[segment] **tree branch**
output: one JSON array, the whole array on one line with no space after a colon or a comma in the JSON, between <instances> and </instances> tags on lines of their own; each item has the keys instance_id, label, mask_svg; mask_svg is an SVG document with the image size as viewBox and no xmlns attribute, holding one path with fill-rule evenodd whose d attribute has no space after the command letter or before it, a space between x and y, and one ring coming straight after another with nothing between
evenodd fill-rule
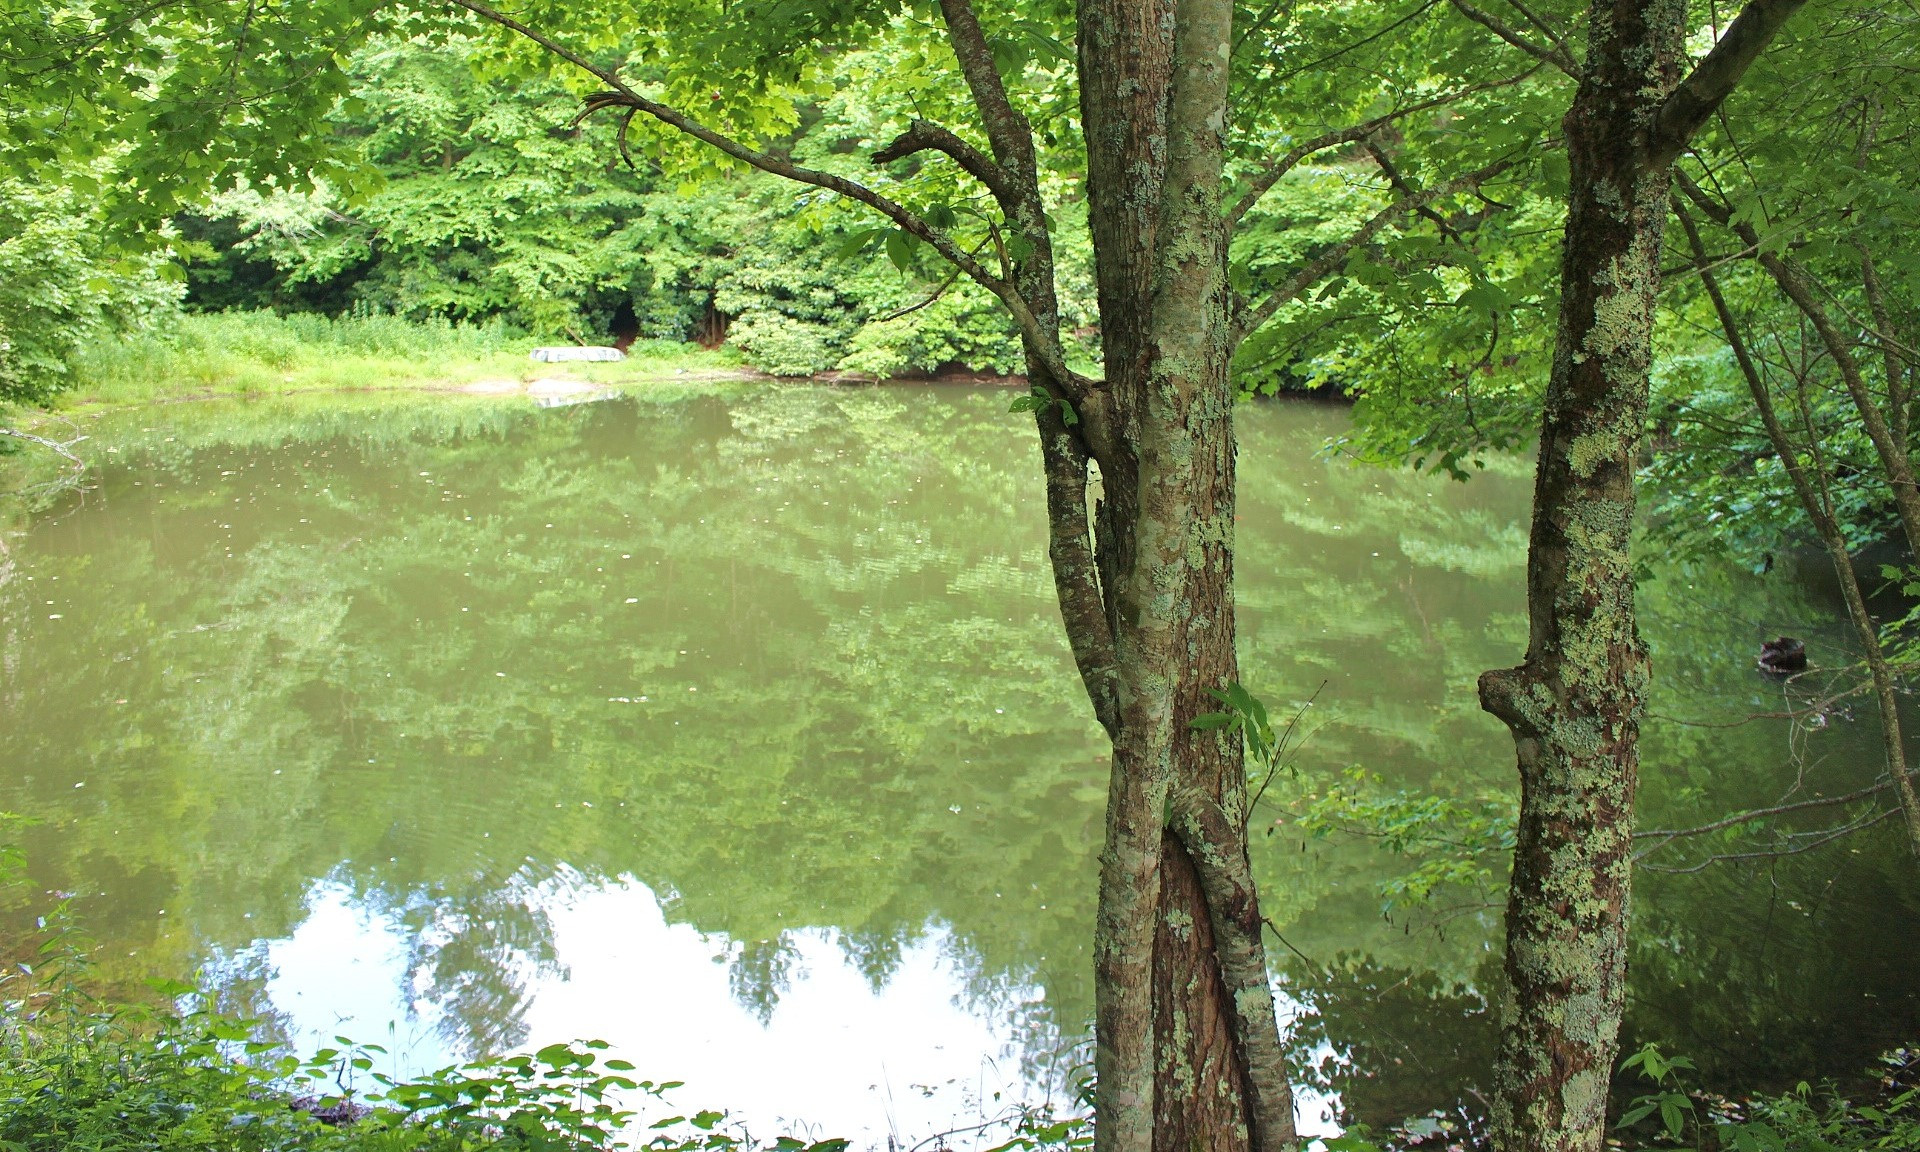
<instances>
[{"instance_id":1,"label":"tree branch","mask_svg":"<svg viewBox=\"0 0 1920 1152\"><path fill-rule=\"evenodd\" d=\"M1215 956L1237 1018L1234 1033L1240 1040L1256 1130L1265 1129L1264 1138L1252 1145L1257 1149L1285 1148L1296 1145L1292 1090L1285 1074L1287 1061L1273 1025L1274 1005L1262 930L1268 922L1258 914L1256 888L1248 860L1244 823L1215 800L1190 788L1175 788L1171 829L1195 868L1213 932Z\"/></svg>"},{"instance_id":2,"label":"tree branch","mask_svg":"<svg viewBox=\"0 0 1920 1152\"><path fill-rule=\"evenodd\" d=\"M950 130L925 120L914 119L906 131L871 156L871 162L876 165L887 164L921 151L932 150L947 155L984 185L1003 203L1014 195L1007 183L1006 174L990 159Z\"/></svg>"},{"instance_id":3,"label":"tree branch","mask_svg":"<svg viewBox=\"0 0 1920 1152\"><path fill-rule=\"evenodd\" d=\"M1878 330L1876 336L1881 346L1889 403L1891 429L1896 440L1903 443L1909 442L1911 385L1912 371L1904 362L1903 350L1891 336L1895 326L1875 264L1871 250L1863 243L1856 241L1854 246L1860 254L1862 283L1870 313Z\"/></svg>"},{"instance_id":4,"label":"tree branch","mask_svg":"<svg viewBox=\"0 0 1920 1152\"><path fill-rule=\"evenodd\" d=\"M941 0L940 6L953 49L978 111L995 158L1008 172L1024 174L1035 171L1035 156L1030 123L1012 104L970 0Z\"/></svg>"},{"instance_id":5,"label":"tree branch","mask_svg":"<svg viewBox=\"0 0 1920 1152\"><path fill-rule=\"evenodd\" d=\"M1333 246L1299 271L1258 305L1250 309L1239 309L1231 340L1236 346L1281 308L1340 266L1354 249L1366 243L1408 211L1416 211L1447 195L1479 184L1518 164L1520 157L1511 157L1389 204L1345 240Z\"/></svg>"},{"instance_id":6,"label":"tree branch","mask_svg":"<svg viewBox=\"0 0 1920 1152\"><path fill-rule=\"evenodd\" d=\"M1399 168L1374 139L1368 139L1363 146L1395 191L1410 201L1418 197L1418 191L1407 180ZM1416 209L1418 214L1434 223L1444 237L1461 243L1461 236L1448 220L1429 205L1423 204Z\"/></svg>"},{"instance_id":7,"label":"tree branch","mask_svg":"<svg viewBox=\"0 0 1920 1152\"><path fill-rule=\"evenodd\" d=\"M1881 810L1878 814L1836 827L1806 834L1818 837L1807 842L1772 850L1712 855L1689 867L1667 867L1650 864L1635 863L1648 871L1675 874L1691 874L1703 871L1713 863L1760 859L1771 859L1800 854L1820 847L1835 840L1879 823L1900 813L1899 808Z\"/></svg>"},{"instance_id":8,"label":"tree branch","mask_svg":"<svg viewBox=\"0 0 1920 1152\"><path fill-rule=\"evenodd\" d=\"M1706 834L1767 817L1817 808L1846 804L1877 795L1893 786L1892 780L1883 780L1871 786L1839 796L1805 801L1742 812L1697 827L1673 830L1647 830L1634 833L1634 839L1658 838L1662 843L1654 845L1641 855L1657 850L1672 840Z\"/></svg>"},{"instance_id":9,"label":"tree branch","mask_svg":"<svg viewBox=\"0 0 1920 1152\"><path fill-rule=\"evenodd\" d=\"M1565 50L1562 44L1547 49L1536 44L1492 15L1462 0L1450 0L1454 7L1470 20L1487 28L1502 40L1530 56L1551 65L1576 80L1580 80L1579 66ZM1521 8L1522 13L1538 24L1529 12Z\"/></svg>"},{"instance_id":10,"label":"tree branch","mask_svg":"<svg viewBox=\"0 0 1920 1152\"><path fill-rule=\"evenodd\" d=\"M1227 222L1229 228L1233 228L1282 177L1309 156L1329 148L1367 138L1382 128L1402 118L1448 105L1473 94L1518 83L1538 72L1537 66L1512 77L1477 84L1412 104L1356 125L1328 132L1303 142L1287 152L1281 159L1258 175L1228 213Z\"/></svg>"},{"instance_id":11,"label":"tree branch","mask_svg":"<svg viewBox=\"0 0 1920 1152\"><path fill-rule=\"evenodd\" d=\"M1574 54L1561 34L1552 24L1531 10L1520 0L1507 0L1508 5L1517 10L1532 25L1551 40L1560 53L1570 60L1574 60Z\"/></svg>"},{"instance_id":12,"label":"tree branch","mask_svg":"<svg viewBox=\"0 0 1920 1152\"><path fill-rule=\"evenodd\" d=\"M1058 598L1070 647L1096 716L1111 740L1120 738L1120 680L1114 640L1100 584L1087 505L1088 455L1079 440L1071 433L1057 404L1038 413L1047 500L1049 554Z\"/></svg>"},{"instance_id":13,"label":"tree branch","mask_svg":"<svg viewBox=\"0 0 1920 1152\"><path fill-rule=\"evenodd\" d=\"M58 441L10 428L0 426L0 436L6 436L28 442L47 449L62 457L71 464L76 472L84 471L86 465L84 460L70 450L71 446L87 439L84 435L68 441Z\"/></svg>"},{"instance_id":14,"label":"tree branch","mask_svg":"<svg viewBox=\"0 0 1920 1152\"><path fill-rule=\"evenodd\" d=\"M1694 133L1710 118L1789 18L1804 5L1805 0L1750 0L1706 57L1693 70L1663 102L1650 130L1648 163L1656 167L1670 162L1683 152Z\"/></svg>"},{"instance_id":15,"label":"tree branch","mask_svg":"<svg viewBox=\"0 0 1920 1152\"><path fill-rule=\"evenodd\" d=\"M991 273L947 235L899 203L859 183L828 173L800 166L784 158L736 141L699 123L675 109L642 96L610 69L600 67L548 36L478 0L450 0L454 4L519 35L606 83L611 90L587 97L589 111L617 108L633 108L750 166L793 181L828 190L878 211L906 233L928 243L935 251L1001 300L1038 356L1058 379L1090 389L1092 382L1068 368L1058 339L1043 327L1013 284Z\"/></svg>"}]
</instances>

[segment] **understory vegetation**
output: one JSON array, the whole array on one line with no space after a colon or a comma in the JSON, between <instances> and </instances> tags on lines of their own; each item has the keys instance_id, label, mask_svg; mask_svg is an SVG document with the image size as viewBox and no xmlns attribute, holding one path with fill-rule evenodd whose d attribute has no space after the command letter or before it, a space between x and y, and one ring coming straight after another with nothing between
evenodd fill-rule
<instances>
[{"instance_id":1,"label":"understory vegetation","mask_svg":"<svg viewBox=\"0 0 1920 1152\"><path fill-rule=\"evenodd\" d=\"M215 395L255 395L320 390L370 390L425 387L451 389L489 380L524 381L563 370L529 362L528 352L538 341L501 323L469 324L440 319L410 320L388 314L359 313L333 317L322 314L248 311L182 315L164 329L130 335L86 348L73 357L74 387L62 396L64 409L91 404L127 404ZM565 365L565 373L608 383L698 372L739 372L737 354L672 341L648 340L635 343L621 363Z\"/></svg>"}]
</instances>

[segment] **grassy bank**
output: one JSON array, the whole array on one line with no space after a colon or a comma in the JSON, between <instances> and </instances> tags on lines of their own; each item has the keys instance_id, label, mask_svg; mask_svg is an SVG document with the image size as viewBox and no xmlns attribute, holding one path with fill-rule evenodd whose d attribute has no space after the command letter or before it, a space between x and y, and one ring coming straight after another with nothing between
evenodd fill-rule
<instances>
[{"instance_id":1,"label":"grassy bank","mask_svg":"<svg viewBox=\"0 0 1920 1152\"><path fill-rule=\"evenodd\" d=\"M47 409L0 407L0 527L65 491L82 475L89 419L115 409L182 401L228 398L260 399L334 393L463 392L495 396L561 396L757 377L735 350L664 341L639 341L621 362L548 364L532 361L528 353L542 342L500 326L418 322L383 315L334 317L259 311L178 315L161 327L93 344L74 361L69 384Z\"/></svg>"},{"instance_id":2,"label":"grassy bank","mask_svg":"<svg viewBox=\"0 0 1920 1152\"><path fill-rule=\"evenodd\" d=\"M280 315L266 311L183 315L164 328L94 345L74 365L73 385L55 404L59 411L198 398L271 395L315 391L415 389L456 390L481 385L500 387L559 376L608 387L691 374L747 374L738 353L664 341L635 343L625 361L603 364L540 364L527 356L540 342L499 327L414 322L390 316Z\"/></svg>"}]
</instances>

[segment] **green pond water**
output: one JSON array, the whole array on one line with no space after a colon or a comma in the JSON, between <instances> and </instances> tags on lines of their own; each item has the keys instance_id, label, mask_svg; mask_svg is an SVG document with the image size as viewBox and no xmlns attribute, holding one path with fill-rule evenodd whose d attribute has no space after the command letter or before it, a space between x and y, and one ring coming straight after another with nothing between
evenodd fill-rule
<instances>
[{"instance_id":1,"label":"green pond water","mask_svg":"<svg viewBox=\"0 0 1920 1152\"><path fill-rule=\"evenodd\" d=\"M1009 1099L1059 1098L1085 1054L1095 869L1107 764L1061 636L1049 581L1033 432L1000 390L740 385L546 409L498 399L400 396L165 405L86 421L95 486L24 523L0 558L0 807L39 821L22 835L38 897L68 892L108 978L197 977L301 1047L342 1034L388 1046L403 1069L577 1037L603 1037L650 1078L683 1080L676 1104L733 1109L757 1128L906 1141L991 1113ZM1512 788L1512 743L1476 706L1475 676L1521 655L1526 470L1505 464L1468 483L1355 467L1320 450L1346 419L1340 408L1251 404L1241 414L1240 621L1247 684L1283 711L1312 696L1296 778L1277 781L1255 824L1266 906L1290 945L1274 957L1313 1132L1446 1108L1485 1081L1499 971L1497 882L1390 907L1387 889L1418 862L1362 835L1303 836L1289 814L1358 764L1375 794L1418 789L1476 803ZM1657 1038L1725 1089L1849 1074L1920 1030L1920 899L1892 821L1800 856L1638 875L1629 1044ZM1686 827L1733 810L1862 787L1878 770L1871 710L1790 727L1786 692L1752 668L1762 636L1804 635L1818 664L1847 659L1832 601L1816 580L1660 562L1641 596L1657 677L1644 743L1643 828ZM1685 868L1738 843L1671 847L1648 862Z\"/></svg>"}]
</instances>

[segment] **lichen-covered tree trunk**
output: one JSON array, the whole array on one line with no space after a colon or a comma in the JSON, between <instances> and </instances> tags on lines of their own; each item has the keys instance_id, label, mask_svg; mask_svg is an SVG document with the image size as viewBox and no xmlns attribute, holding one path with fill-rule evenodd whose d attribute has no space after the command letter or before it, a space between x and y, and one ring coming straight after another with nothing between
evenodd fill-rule
<instances>
[{"instance_id":1,"label":"lichen-covered tree trunk","mask_svg":"<svg viewBox=\"0 0 1920 1152\"><path fill-rule=\"evenodd\" d=\"M1506 920L1506 999L1493 1085L1493 1139L1500 1152L1597 1152L1603 1141L1606 1106L1626 989L1633 811L1638 771L1637 736L1650 668L1635 616L1632 554L1636 458L1645 423L1660 251L1674 161L1804 0L1750 0L1699 64L1677 84L1687 15L1686 0L1592 0L1581 81L1564 124L1569 163L1569 197L1561 266L1561 304L1554 359L1543 406L1528 560L1529 643L1524 663L1480 677L1482 706L1507 724L1515 739L1522 791Z\"/></svg>"},{"instance_id":2,"label":"lichen-covered tree trunk","mask_svg":"<svg viewBox=\"0 0 1920 1152\"><path fill-rule=\"evenodd\" d=\"M1292 1113L1247 856L1244 772L1240 740L1190 728L1192 719L1217 707L1207 693L1237 680L1233 608L1234 457L1222 182L1231 10L1230 0L1086 0L1079 13L1083 116L1089 151L1088 183L1106 359L1101 418L1125 448L1100 457L1102 499L1095 515L1096 563L1112 632L1118 696L1096 943L1097 1141L1102 1152L1276 1151L1293 1144Z\"/></svg>"},{"instance_id":3,"label":"lichen-covered tree trunk","mask_svg":"<svg viewBox=\"0 0 1920 1152\"><path fill-rule=\"evenodd\" d=\"M1670 168L1646 163L1646 131L1673 82L1685 5L1676 1L1594 3L1587 69L1565 123L1571 182L1561 270L1563 300L1539 446L1528 564L1529 645L1523 665L1481 676L1483 706L1510 726L1517 746L1521 802L1506 921L1508 989L1494 1083L1494 1139L1503 1152L1599 1149L1625 991L1632 820L1638 767L1637 736L1649 661L1636 625L1630 544L1635 505L1634 472L1647 409L1651 335Z\"/></svg>"}]
</instances>

